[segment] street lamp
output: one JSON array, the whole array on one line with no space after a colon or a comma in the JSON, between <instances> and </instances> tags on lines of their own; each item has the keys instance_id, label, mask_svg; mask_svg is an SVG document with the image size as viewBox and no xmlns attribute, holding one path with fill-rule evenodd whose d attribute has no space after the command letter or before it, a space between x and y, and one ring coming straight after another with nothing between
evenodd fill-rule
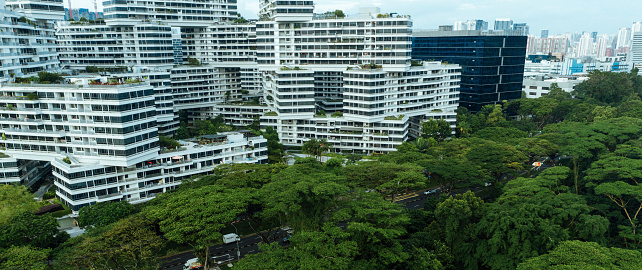
<instances>
[{"instance_id":1,"label":"street lamp","mask_svg":"<svg viewBox=\"0 0 642 270\"><path fill-rule=\"evenodd\" d=\"M240 260L240 251L239 244L240 240L238 241L236 241L237 247L237 261ZM235 228L237 237L239 234L238 235L238 230L236 226L235 226L233 222L230 224Z\"/></svg>"}]
</instances>

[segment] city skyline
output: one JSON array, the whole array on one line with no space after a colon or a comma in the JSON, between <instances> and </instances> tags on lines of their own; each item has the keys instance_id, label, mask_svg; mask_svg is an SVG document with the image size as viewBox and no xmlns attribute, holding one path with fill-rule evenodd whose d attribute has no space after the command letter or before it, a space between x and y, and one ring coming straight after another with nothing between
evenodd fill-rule
<instances>
[{"instance_id":1,"label":"city skyline","mask_svg":"<svg viewBox=\"0 0 642 270\"><path fill-rule=\"evenodd\" d=\"M642 20L642 16L636 15L637 11L642 10L642 2L635 2L623 0L616 0L607 2L594 0L586 1L573 0L561 1L545 0L541 1L527 0L490 0L484 1L478 0L472 1L398 0L394 1L384 0L327 0L323 1L315 1L315 12L322 12L338 9L343 10L347 15L358 14L358 7L373 6L380 7L382 12L394 12L405 15L411 15L413 20L415 29L437 29L439 25L452 25L457 21L473 19L482 19L492 24L496 18L509 18L516 22L523 22L529 25L532 34L538 33L543 29L549 29L551 36L571 32L596 32L616 35L619 28L630 27L633 22ZM238 11L246 18L257 18L259 0L238 0ZM93 2L89 0L72 0L73 8L88 8L93 12ZM616 13L609 13L603 12L615 6L627 6ZM98 11L102 11L102 1L98 1ZM66 8L69 0L64 0Z\"/></svg>"}]
</instances>

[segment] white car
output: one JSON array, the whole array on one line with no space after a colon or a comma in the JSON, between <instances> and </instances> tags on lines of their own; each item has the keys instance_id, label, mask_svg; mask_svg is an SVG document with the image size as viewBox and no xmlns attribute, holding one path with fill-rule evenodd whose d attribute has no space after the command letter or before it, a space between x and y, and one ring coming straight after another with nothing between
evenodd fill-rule
<instances>
[{"instance_id":1,"label":"white car","mask_svg":"<svg viewBox=\"0 0 642 270\"><path fill-rule=\"evenodd\" d=\"M431 189L424 192L424 195L429 195L434 194L441 190L441 188L434 188L436 189Z\"/></svg>"}]
</instances>

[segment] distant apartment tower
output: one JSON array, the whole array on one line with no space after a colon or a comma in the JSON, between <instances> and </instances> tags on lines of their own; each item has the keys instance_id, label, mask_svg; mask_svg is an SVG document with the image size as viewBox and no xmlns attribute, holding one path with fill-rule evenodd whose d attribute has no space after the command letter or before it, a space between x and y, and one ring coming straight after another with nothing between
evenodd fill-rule
<instances>
[{"instance_id":1,"label":"distant apartment tower","mask_svg":"<svg viewBox=\"0 0 642 270\"><path fill-rule=\"evenodd\" d=\"M494 30L499 31L503 31L512 30L513 25L513 21L510 19L496 19L495 22L494 26Z\"/></svg>"},{"instance_id":2,"label":"distant apartment tower","mask_svg":"<svg viewBox=\"0 0 642 270\"><path fill-rule=\"evenodd\" d=\"M632 62L635 67L642 68L642 32L638 32L633 35L632 41L631 52L632 58Z\"/></svg>"},{"instance_id":3,"label":"distant apartment tower","mask_svg":"<svg viewBox=\"0 0 642 270\"><path fill-rule=\"evenodd\" d=\"M469 20L467 21L459 21L455 23L454 31L463 31L467 30L469 31L473 31L482 30L480 31L488 30L488 22L481 20Z\"/></svg>"},{"instance_id":4,"label":"distant apartment tower","mask_svg":"<svg viewBox=\"0 0 642 270\"><path fill-rule=\"evenodd\" d=\"M460 106L472 111L478 111L485 105L501 103L503 101L521 98L521 93L527 37L521 36L496 35L492 33L480 31L462 31L444 32L433 31L429 32L413 32L412 55L413 59L419 59L426 60L431 59L462 65L462 76L460 92Z\"/></svg>"},{"instance_id":5,"label":"distant apartment tower","mask_svg":"<svg viewBox=\"0 0 642 270\"><path fill-rule=\"evenodd\" d=\"M616 44L616 49L625 48L630 48L632 35L631 37L631 28L620 28L618 32L618 34Z\"/></svg>"},{"instance_id":6,"label":"distant apartment tower","mask_svg":"<svg viewBox=\"0 0 642 270\"><path fill-rule=\"evenodd\" d=\"M529 34L529 26L525 23L516 23L514 24L513 25L513 30L518 31L516 32L523 36L528 36Z\"/></svg>"},{"instance_id":7,"label":"distant apartment tower","mask_svg":"<svg viewBox=\"0 0 642 270\"><path fill-rule=\"evenodd\" d=\"M549 37L549 30L547 29L545 29L541 31L541 35L540 38L544 39Z\"/></svg>"},{"instance_id":8,"label":"distant apartment tower","mask_svg":"<svg viewBox=\"0 0 642 270\"><path fill-rule=\"evenodd\" d=\"M454 30L454 26L452 25L442 25L438 27L439 31L452 31Z\"/></svg>"},{"instance_id":9,"label":"distant apartment tower","mask_svg":"<svg viewBox=\"0 0 642 270\"><path fill-rule=\"evenodd\" d=\"M633 22L631 29L632 35L639 32L642 32L642 22Z\"/></svg>"}]
</instances>

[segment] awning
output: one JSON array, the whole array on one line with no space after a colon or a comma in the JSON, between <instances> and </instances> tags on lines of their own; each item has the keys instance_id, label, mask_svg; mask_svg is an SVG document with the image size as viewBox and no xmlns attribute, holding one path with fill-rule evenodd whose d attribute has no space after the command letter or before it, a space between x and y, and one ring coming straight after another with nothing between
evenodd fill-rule
<instances>
[{"instance_id":1,"label":"awning","mask_svg":"<svg viewBox=\"0 0 642 270\"><path fill-rule=\"evenodd\" d=\"M171 158L174 160L179 160L184 158L181 156L175 156Z\"/></svg>"}]
</instances>

